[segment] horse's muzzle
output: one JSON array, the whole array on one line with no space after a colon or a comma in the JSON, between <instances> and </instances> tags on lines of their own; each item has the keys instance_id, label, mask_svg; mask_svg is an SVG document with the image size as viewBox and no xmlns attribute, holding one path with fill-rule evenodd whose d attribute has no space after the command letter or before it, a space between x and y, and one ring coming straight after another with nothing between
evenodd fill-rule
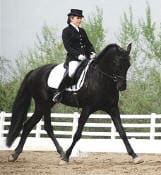
<instances>
[{"instance_id":1,"label":"horse's muzzle","mask_svg":"<svg viewBox=\"0 0 161 175\"><path fill-rule=\"evenodd\" d=\"M126 79L125 81L121 81L117 82L117 90L122 91L126 90L127 86L126 83Z\"/></svg>"}]
</instances>

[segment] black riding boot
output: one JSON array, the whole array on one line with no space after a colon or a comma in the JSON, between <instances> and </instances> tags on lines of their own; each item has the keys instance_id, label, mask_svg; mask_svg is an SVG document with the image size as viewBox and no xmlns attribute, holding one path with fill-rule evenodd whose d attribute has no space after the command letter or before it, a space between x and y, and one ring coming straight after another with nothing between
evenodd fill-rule
<instances>
[{"instance_id":1,"label":"black riding boot","mask_svg":"<svg viewBox=\"0 0 161 175\"><path fill-rule=\"evenodd\" d=\"M53 101L55 102L59 102L61 98L61 96L64 90L72 84L72 78L67 75L66 75L59 86L59 87L55 94L54 93Z\"/></svg>"}]
</instances>

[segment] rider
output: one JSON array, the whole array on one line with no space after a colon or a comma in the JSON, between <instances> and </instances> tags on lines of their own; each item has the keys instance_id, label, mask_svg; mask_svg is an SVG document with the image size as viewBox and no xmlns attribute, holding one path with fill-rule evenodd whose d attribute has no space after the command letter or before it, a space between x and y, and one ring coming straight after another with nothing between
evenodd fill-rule
<instances>
[{"instance_id":1,"label":"rider","mask_svg":"<svg viewBox=\"0 0 161 175\"><path fill-rule=\"evenodd\" d=\"M83 17L82 10L76 9L71 9L70 13L66 16L68 16L67 22L68 26L64 29L63 28L62 37L63 43L65 48L67 52L67 56L66 58L65 65L68 69L68 73L66 74L59 87L56 93L53 98L54 103L55 102L58 102L62 92L69 86L76 70L83 60L91 58L91 59L95 57L96 55L95 51L93 46L89 40L87 35L84 29L80 27L81 22Z\"/></svg>"}]
</instances>

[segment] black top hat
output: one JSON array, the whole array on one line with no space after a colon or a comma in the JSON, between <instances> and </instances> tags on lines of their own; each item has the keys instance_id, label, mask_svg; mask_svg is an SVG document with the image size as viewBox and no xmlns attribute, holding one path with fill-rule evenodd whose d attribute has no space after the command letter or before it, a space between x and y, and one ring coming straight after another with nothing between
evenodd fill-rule
<instances>
[{"instance_id":1,"label":"black top hat","mask_svg":"<svg viewBox=\"0 0 161 175\"><path fill-rule=\"evenodd\" d=\"M71 9L70 14L69 12L68 16L73 16L84 17L82 14L82 10L76 9Z\"/></svg>"}]
</instances>

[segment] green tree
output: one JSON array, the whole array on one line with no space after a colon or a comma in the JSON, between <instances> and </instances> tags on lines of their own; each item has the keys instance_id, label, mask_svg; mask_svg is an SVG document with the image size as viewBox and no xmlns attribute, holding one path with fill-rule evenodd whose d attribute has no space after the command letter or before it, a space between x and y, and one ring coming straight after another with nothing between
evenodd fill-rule
<instances>
[{"instance_id":1,"label":"green tree","mask_svg":"<svg viewBox=\"0 0 161 175\"><path fill-rule=\"evenodd\" d=\"M129 14L125 13L122 19L121 27L121 31L118 39L123 46L127 45L127 43L131 40L133 44L131 56L132 58L132 65L130 69L128 74L129 76L128 89L124 92L120 94L120 105L122 113L150 113L154 112L159 113L161 112L160 105L161 103L160 98L161 100L160 86L161 82L160 59L160 37L161 31L157 31L156 24L152 21L150 7L147 3L146 11L145 9L146 15L146 19L138 19L138 23L134 23L132 8L129 8Z\"/></svg>"},{"instance_id":2,"label":"green tree","mask_svg":"<svg viewBox=\"0 0 161 175\"><path fill-rule=\"evenodd\" d=\"M143 38L145 42L142 50L147 58L151 59L155 59L155 60L161 67L161 23L160 26L159 31L157 31L156 24L156 23L152 21L151 14L150 6L147 3L146 14L146 20L141 20L140 23L142 31Z\"/></svg>"},{"instance_id":3,"label":"green tree","mask_svg":"<svg viewBox=\"0 0 161 175\"><path fill-rule=\"evenodd\" d=\"M98 52L99 52L104 45L105 39L105 31L103 27L103 11L97 7L96 8L96 12L89 16L87 18L84 22L82 26L84 27L87 33L89 38L93 45L97 53Z\"/></svg>"},{"instance_id":4,"label":"green tree","mask_svg":"<svg viewBox=\"0 0 161 175\"><path fill-rule=\"evenodd\" d=\"M7 97L6 99L7 93L7 91L5 85L6 82L9 81L9 73L8 69L9 65L9 61L3 57L0 57L0 111L2 111L6 109L7 101Z\"/></svg>"},{"instance_id":5,"label":"green tree","mask_svg":"<svg viewBox=\"0 0 161 175\"><path fill-rule=\"evenodd\" d=\"M59 63L63 61L65 57L65 53L63 49L63 45L62 42L57 41L56 38L57 37L54 28L50 27L45 24L44 25L42 28L41 35L36 35L37 40L33 49L29 49L27 54L20 53L17 59L16 60L16 65L17 65L13 72L14 77L13 78L17 79L19 76L21 80L27 72L42 65L48 64L52 63L53 64Z\"/></svg>"},{"instance_id":6,"label":"green tree","mask_svg":"<svg viewBox=\"0 0 161 175\"><path fill-rule=\"evenodd\" d=\"M0 57L0 83L4 83L5 82L8 80L9 80L9 75L10 77L8 69L9 65L9 60L8 60L5 58L1 56Z\"/></svg>"},{"instance_id":7,"label":"green tree","mask_svg":"<svg viewBox=\"0 0 161 175\"><path fill-rule=\"evenodd\" d=\"M140 52L139 47L140 43L139 42L140 30L137 25L137 24L134 23L134 20L132 8L130 5L129 10L129 14L128 14L124 12L123 17L121 19L121 26L120 31L117 36L117 38L122 47L128 47L126 46L130 43L132 43L132 54L131 52L132 58L132 62L134 63L138 56Z\"/></svg>"}]
</instances>

